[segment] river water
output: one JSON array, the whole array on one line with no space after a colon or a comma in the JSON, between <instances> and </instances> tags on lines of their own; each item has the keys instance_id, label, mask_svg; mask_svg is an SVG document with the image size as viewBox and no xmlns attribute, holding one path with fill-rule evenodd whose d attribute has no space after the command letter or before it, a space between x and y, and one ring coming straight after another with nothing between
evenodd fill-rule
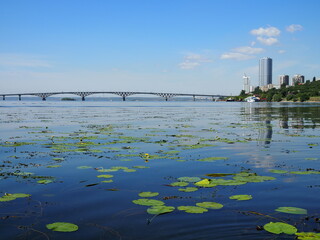
<instances>
[{"instance_id":1,"label":"river water","mask_svg":"<svg viewBox=\"0 0 320 240\"><path fill-rule=\"evenodd\" d=\"M247 103L213 102L155 102L151 101L127 102L115 102L91 101L86 102L34 101L0 101L0 157L1 162L0 171L0 239L140 239L173 239L178 240L233 239L296 239L295 234L273 234L262 228L269 222L283 222L296 227L298 232L319 232L320 169L319 144L320 111L318 103ZM151 214L146 211L153 207L136 204L138 199L159 200L158 204L173 207L166 214ZM77 225L79 230L71 232L51 231L47 225L56 222L65 222ZM181 206L198 207L204 202L213 202L221 204L218 209L202 207L195 209L203 213L189 213ZM282 207L292 207L302 209L300 214L277 211ZM235 195L250 195L247 200L231 199ZM7 198L16 193L29 194L25 197ZM156 193L152 197L138 196L144 192Z\"/></svg>"}]
</instances>

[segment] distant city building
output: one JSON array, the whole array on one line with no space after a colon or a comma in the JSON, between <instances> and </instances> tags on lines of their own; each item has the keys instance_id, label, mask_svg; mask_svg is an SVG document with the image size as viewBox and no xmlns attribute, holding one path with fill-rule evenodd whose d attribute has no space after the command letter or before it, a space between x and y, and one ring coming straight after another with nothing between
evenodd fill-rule
<instances>
[{"instance_id":1,"label":"distant city building","mask_svg":"<svg viewBox=\"0 0 320 240\"><path fill-rule=\"evenodd\" d=\"M281 87L284 83L287 87L289 84L289 76L287 75L280 75L279 78L279 84Z\"/></svg>"},{"instance_id":2,"label":"distant city building","mask_svg":"<svg viewBox=\"0 0 320 240\"><path fill-rule=\"evenodd\" d=\"M305 78L304 75L296 74L298 75L294 75L292 78L292 85L294 86L295 84L304 83Z\"/></svg>"},{"instance_id":3,"label":"distant city building","mask_svg":"<svg viewBox=\"0 0 320 240\"><path fill-rule=\"evenodd\" d=\"M272 84L272 59L267 57L260 59L259 64L259 85L260 87L270 85L268 84Z\"/></svg>"},{"instance_id":4,"label":"distant city building","mask_svg":"<svg viewBox=\"0 0 320 240\"><path fill-rule=\"evenodd\" d=\"M250 86L250 91L248 92L253 92L255 90L255 86Z\"/></svg>"},{"instance_id":5,"label":"distant city building","mask_svg":"<svg viewBox=\"0 0 320 240\"><path fill-rule=\"evenodd\" d=\"M249 77L245 74L244 73L243 80L243 91L244 89L245 93L249 93L250 91L250 77Z\"/></svg>"}]
</instances>

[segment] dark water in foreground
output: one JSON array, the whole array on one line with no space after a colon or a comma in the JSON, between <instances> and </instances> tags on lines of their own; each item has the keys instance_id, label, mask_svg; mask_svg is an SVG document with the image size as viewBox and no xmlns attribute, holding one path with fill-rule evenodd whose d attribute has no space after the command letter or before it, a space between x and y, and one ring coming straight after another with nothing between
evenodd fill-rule
<instances>
[{"instance_id":1,"label":"dark water in foreground","mask_svg":"<svg viewBox=\"0 0 320 240\"><path fill-rule=\"evenodd\" d=\"M0 201L0 239L155 239L196 240L213 239L295 239L295 235L269 233L260 227L270 222L285 222L294 226L301 232L319 232L320 169L319 142L320 113L319 104L241 103L194 102L112 102L8 102L0 102L0 161L0 195L19 193L31 194L30 197L18 198L11 201ZM149 199L161 200L167 206L175 207L174 211L156 216L146 212L149 206L135 205L132 200L142 199L138 193L151 191L160 194ZM188 213L177 208L184 206L194 206L202 202L215 202L224 205L219 209L210 209L202 213ZM74 232L57 232L47 229L46 225L55 222L69 222L77 225L79 229ZM305 209L307 213L293 214L274 211L280 207L296 207ZM197 181L189 181L187 186L174 186L176 182L184 182L179 177L198 177ZM194 183L204 179L221 183L214 186L198 185ZM251 195L252 199L239 201L228 197L242 194ZM265 176L272 177L259 181L252 180L246 176ZM184 192L189 187L193 187L193 192ZM233 180L245 176L240 183Z\"/></svg>"}]
</instances>

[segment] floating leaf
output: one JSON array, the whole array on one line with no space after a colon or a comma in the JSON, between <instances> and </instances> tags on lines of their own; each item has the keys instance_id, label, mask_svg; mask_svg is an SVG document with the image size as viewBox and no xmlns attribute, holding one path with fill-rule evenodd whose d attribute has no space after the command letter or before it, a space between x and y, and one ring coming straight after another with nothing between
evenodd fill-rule
<instances>
[{"instance_id":1,"label":"floating leaf","mask_svg":"<svg viewBox=\"0 0 320 240\"><path fill-rule=\"evenodd\" d=\"M29 197L32 195L30 194L19 193L15 193L13 194L9 194L5 195L8 196L16 198L24 198Z\"/></svg>"},{"instance_id":2,"label":"floating leaf","mask_svg":"<svg viewBox=\"0 0 320 240\"><path fill-rule=\"evenodd\" d=\"M210 174L206 174L205 176L212 177L222 177L231 175L235 175L234 174L230 174L220 173L214 173Z\"/></svg>"},{"instance_id":3,"label":"floating leaf","mask_svg":"<svg viewBox=\"0 0 320 240\"><path fill-rule=\"evenodd\" d=\"M199 203L196 203L197 206L205 208L215 209L219 209L223 207L223 205L219 203L213 202L203 202Z\"/></svg>"},{"instance_id":4,"label":"floating leaf","mask_svg":"<svg viewBox=\"0 0 320 240\"><path fill-rule=\"evenodd\" d=\"M157 196L160 194L157 192L143 192L139 193L139 196L142 197L152 197Z\"/></svg>"},{"instance_id":5,"label":"floating leaf","mask_svg":"<svg viewBox=\"0 0 320 240\"><path fill-rule=\"evenodd\" d=\"M77 169L89 169L93 167L90 166L78 166Z\"/></svg>"},{"instance_id":6,"label":"floating leaf","mask_svg":"<svg viewBox=\"0 0 320 240\"><path fill-rule=\"evenodd\" d=\"M174 182L169 185L174 186L176 186L183 187L188 185L190 183L184 182Z\"/></svg>"},{"instance_id":7,"label":"floating leaf","mask_svg":"<svg viewBox=\"0 0 320 240\"><path fill-rule=\"evenodd\" d=\"M113 176L114 175L105 174L103 175L97 175L98 178L112 178Z\"/></svg>"},{"instance_id":8,"label":"floating leaf","mask_svg":"<svg viewBox=\"0 0 320 240\"><path fill-rule=\"evenodd\" d=\"M275 210L276 211L285 213L296 214L307 214L307 210L302 208L292 207L280 207Z\"/></svg>"},{"instance_id":9,"label":"floating leaf","mask_svg":"<svg viewBox=\"0 0 320 240\"><path fill-rule=\"evenodd\" d=\"M295 233L296 236L298 236L298 239L305 240L315 240L320 239L320 233L310 232L298 232L300 233Z\"/></svg>"},{"instance_id":10,"label":"floating leaf","mask_svg":"<svg viewBox=\"0 0 320 240\"><path fill-rule=\"evenodd\" d=\"M138 170L132 169L127 169L123 170L123 172L136 172Z\"/></svg>"},{"instance_id":11,"label":"floating leaf","mask_svg":"<svg viewBox=\"0 0 320 240\"><path fill-rule=\"evenodd\" d=\"M53 231L64 232L71 232L76 231L78 230L78 226L74 224L65 222L54 222L56 223L48 224L46 226L47 228Z\"/></svg>"},{"instance_id":12,"label":"floating leaf","mask_svg":"<svg viewBox=\"0 0 320 240\"><path fill-rule=\"evenodd\" d=\"M133 166L133 168L142 169L150 168L151 167L145 166Z\"/></svg>"},{"instance_id":13,"label":"floating leaf","mask_svg":"<svg viewBox=\"0 0 320 240\"><path fill-rule=\"evenodd\" d=\"M10 196L5 195L7 196L4 196L0 198L0 202L5 202L15 200L16 198L9 195Z\"/></svg>"},{"instance_id":14,"label":"floating leaf","mask_svg":"<svg viewBox=\"0 0 320 240\"><path fill-rule=\"evenodd\" d=\"M177 190L184 192L193 192L198 190L198 188L194 187L189 187L185 188L180 188Z\"/></svg>"},{"instance_id":15,"label":"floating leaf","mask_svg":"<svg viewBox=\"0 0 320 240\"><path fill-rule=\"evenodd\" d=\"M202 180L198 177L179 177L178 180L184 182L196 182Z\"/></svg>"},{"instance_id":16,"label":"floating leaf","mask_svg":"<svg viewBox=\"0 0 320 240\"><path fill-rule=\"evenodd\" d=\"M278 170L272 169L270 170L269 171L269 172L274 173L280 174L287 173L289 172L285 170Z\"/></svg>"},{"instance_id":17,"label":"floating leaf","mask_svg":"<svg viewBox=\"0 0 320 240\"><path fill-rule=\"evenodd\" d=\"M178 210L184 211L188 213L203 213L209 211L205 208L204 208L196 206L180 206L179 205Z\"/></svg>"},{"instance_id":18,"label":"floating leaf","mask_svg":"<svg viewBox=\"0 0 320 240\"><path fill-rule=\"evenodd\" d=\"M289 173L294 174L302 175L315 174L320 174L320 172L316 171L292 171Z\"/></svg>"},{"instance_id":19,"label":"floating leaf","mask_svg":"<svg viewBox=\"0 0 320 240\"><path fill-rule=\"evenodd\" d=\"M232 199L240 201L241 200L248 200L252 199L252 196L250 195L232 195L234 196L230 196L229 199Z\"/></svg>"},{"instance_id":20,"label":"floating leaf","mask_svg":"<svg viewBox=\"0 0 320 240\"><path fill-rule=\"evenodd\" d=\"M57 168L62 166L60 165L51 165L47 166L47 168Z\"/></svg>"},{"instance_id":21,"label":"floating leaf","mask_svg":"<svg viewBox=\"0 0 320 240\"><path fill-rule=\"evenodd\" d=\"M204 187L213 187L218 185L216 184L211 183L211 180L208 179L204 179L202 180L193 184L197 185L195 186Z\"/></svg>"},{"instance_id":22,"label":"floating leaf","mask_svg":"<svg viewBox=\"0 0 320 240\"><path fill-rule=\"evenodd\" d=\"M218 160L226 160L229 158L225 157L209 157L207 158L199 159L196 161L207 162L212 162Z\"/></svg>"},{"instance_id":23,"label":"floating leaf","mask_svg":"<svg viewBox=\"0 0 320 240\"><path fill-rule=\"evenodd\" d=\"M103 183L112 183L114 181L111 179L109 180L100 181Z\"/></svg>"},{"instance_id":24,"label":"floating leaf","mask_svg":"<svg viewBox=\"0 0 320 240\"><path fill-rule=\"evenodd\" d=\"M155 214L157 215L167 213L174 211L175 207L169 206L155 205L157 206L153 206L147 209L147 212L150 214Z\"/></svg>"},{"instance_id":25,"label":"floating leaf","mask_svg":"<svg viewBox=\"0 0 320 240\"><path fill-rule=\"evenodd\" d=\"M150 199L136 199L138 200L133 200L132 202L139 205L149 206L153 206L164 205L164 202L158 200Z\"/></svg>"},{"instance_id":26,"label":"floating leaf","mask_svg":"<svg viewBox=\"0 0 320 240\"><path fill-rule=\"evenodd\" d=\"M272 233L277 234L285 233L286 234L295 234L297 232L297 228L289 224L281 222L271 222L266 224L265 223L264 228L265 230Z\"/></svg>"},{"instance_id":27,"label":"floating leaf","mask_svg":"<svg viewBox=\"0 0 320 240\"><path fill-rule=\"evenodd\" d=\"M318 158L305 158L305 160L310 160L315 161L313 160L318 160Z\"/></svg>"},{"instance_id":28,"label":"floating leaf","mask_svg":"<svg viewBox=\"0 0 320 240\"><path fill-rule=\"evenodd\" d=\"M54 181L49 179L44 179L42 180L38 180L37 182L41 184L46 184L51 183Z\"/></svg>"}]
</instances>

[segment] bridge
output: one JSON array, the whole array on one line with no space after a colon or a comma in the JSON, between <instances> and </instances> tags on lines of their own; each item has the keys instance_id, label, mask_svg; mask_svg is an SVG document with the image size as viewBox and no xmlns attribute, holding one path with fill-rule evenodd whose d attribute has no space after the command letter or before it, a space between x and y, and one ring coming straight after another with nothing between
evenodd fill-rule
<instances>
[{"instance_id":1,"label":"bridge","mask_svg":"<svg viewBox=\"0 0 320 240\"><path fill-rule=\"evenodd\" d=\"M96 94L113 94L122 97L123 101L125 101L127 96L138 95L154 95L162 97L167 101L171 98L177 96L189 96L193 97L194 102L195 101L197 96L198 97L211 97L214 102L216 98L225 97L227 96L218 95L202 94L196 94L176 93L172 93L150 92L102 92L104 91L96 92L87 92L83 91L85 92L52 92L32 93L28 93L6 94L0 94L1 95L3 100L5 100L7 96L17 96L20 102L22 98L22 97L27 95L32 96L36 96L40 97L44 101L49 97L55 95L67 94L70 95L76 95L81 97L82 101L85 101L85 97Z\"/></svg>"}]
</instances>

